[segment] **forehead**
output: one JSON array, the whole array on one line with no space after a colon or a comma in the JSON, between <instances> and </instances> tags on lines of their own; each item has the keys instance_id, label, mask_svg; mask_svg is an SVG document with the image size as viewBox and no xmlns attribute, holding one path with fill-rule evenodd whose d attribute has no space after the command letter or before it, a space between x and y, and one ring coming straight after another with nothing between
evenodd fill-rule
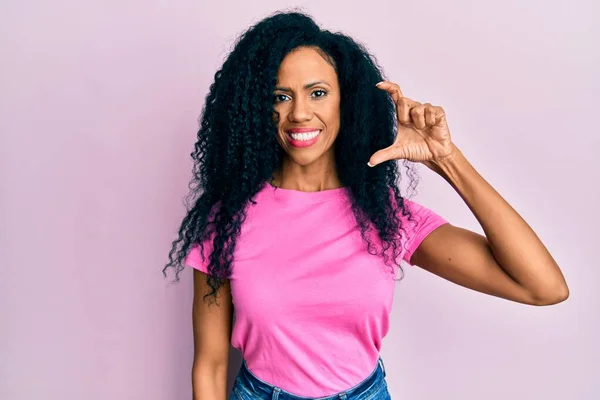
<instances>
[{"instance_id":1,"label":"forehead","mask_svg":"<svg viewBox=\"0 0 600 400\"><path fill-rule=\"evenodd\" d=\"M303 85L307 81L324 80L331 84L337 83L337 75L332 65L326 61L320 53L316 49L304 47L296 50L286 55L281 64L278 71L278 80L280 84L290 84L296 82Z\"/></svg>"}]
</instances>

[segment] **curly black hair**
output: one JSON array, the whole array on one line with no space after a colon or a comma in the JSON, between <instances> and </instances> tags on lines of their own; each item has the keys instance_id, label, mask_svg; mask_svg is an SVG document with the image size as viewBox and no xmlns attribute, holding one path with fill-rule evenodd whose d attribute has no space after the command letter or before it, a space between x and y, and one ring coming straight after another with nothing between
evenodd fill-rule
<instances>
[{"instance_id":1,"label":"curly black hair","mask_svg":"<svg viewBox=\"0 0 600 400\"><path fill-rule=\"evenodd\" d=\"M373 153L392 144L397 127L395 106L389 95L374 85L384 79L382 70L364 46L345 34L321 29L309 15L296 11L278 11L257 23L240 35L222 66L216 73L202 111L196 145L191 155L194 164L189 196L185 197L188 213L183 219L169 255L169 261L162 271L166 277L168 268L174 268L176 281L183 268L183 261L194 243L201 246L206 239L212 238L213 250L208 259L208 284L213 291L205 296L214 295L231 273L236 241L246 216L245 207L254 202L253 198L281 165L284 153L277 141L277 129L273 119L274 92L279 65L287 54L300 47L310 47L318 50L337 72L341 92L340 127L334 150L338 175L342 185L349 189L353 212L369 253L384 258L385 264L395 270L401 250L400 238L404 231L399 214L412 219L399 188L401 176L397 162L387 162L371 168L366 164ZM406 173L410 180L409 189L416 187L417 177L411 163L405 162ZM378 245L368 238L372 228L378 233Z\"/></svg>"}]
</instances>

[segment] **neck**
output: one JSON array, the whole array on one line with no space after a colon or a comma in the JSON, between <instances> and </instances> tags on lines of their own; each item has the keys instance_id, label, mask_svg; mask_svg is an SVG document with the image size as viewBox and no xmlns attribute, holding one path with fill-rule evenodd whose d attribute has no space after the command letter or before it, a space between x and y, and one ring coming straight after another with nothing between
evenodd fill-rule
<instances>
[{"instance_id":1,"label":"neck","mask_svg":"<svg viewBox=\"0 0 600 400\"><path fill-rule=\"evenodd\" d=\"M273 175L272 185L284 189L296 190L306 192L314 192L339 188L342 186L337 173L334 160L318 160L308 165L299 165L292 160L286 157L282 163L281 167Z\"/></svg>"}]
</instances>

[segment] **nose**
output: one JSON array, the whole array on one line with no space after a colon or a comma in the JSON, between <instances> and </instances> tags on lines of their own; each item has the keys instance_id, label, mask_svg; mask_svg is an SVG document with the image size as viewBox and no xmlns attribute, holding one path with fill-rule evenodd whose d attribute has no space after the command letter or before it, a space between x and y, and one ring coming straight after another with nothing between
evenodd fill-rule
<instances>
[{"instance_id":1,"label":"nose","mask_svg":"<svg viewBox=\"0 0 600 400\"><path fill-rule=\"evenodd\" d=\"M308 121L312 119L312 111L309 104L307 100L303 99L294 99L292 105L291 111L288 115L289 122L303 122Z\"/></svg>"}]
</instances>

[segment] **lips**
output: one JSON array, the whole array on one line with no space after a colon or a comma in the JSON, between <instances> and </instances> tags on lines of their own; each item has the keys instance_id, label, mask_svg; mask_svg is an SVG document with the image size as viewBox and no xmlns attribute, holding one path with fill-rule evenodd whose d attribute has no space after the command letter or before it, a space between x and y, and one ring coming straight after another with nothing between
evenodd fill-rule
<instances>
[{"instance_id":1,"label":"lips","mask_svg":"<svg viewBox=\"0 0 600 400\"><path fill-rule=\"evenodd\" d=\"M311 132L316 131L321 129L315 128L293 128L286 131L288 133L300 133Z\"/></svg>"},{"instance_id":2,"label":"lips","mask_svg":"<svg viewBox=\"0 0 600 400\"><path fill-rule=\"evenodd\" d=\"M286 131L287 135L288 143L294 147L301 148L308 147L316 143L320 136L322 131L321 129L307 128L294 128Z\"/></svg>"}]
</instances>

